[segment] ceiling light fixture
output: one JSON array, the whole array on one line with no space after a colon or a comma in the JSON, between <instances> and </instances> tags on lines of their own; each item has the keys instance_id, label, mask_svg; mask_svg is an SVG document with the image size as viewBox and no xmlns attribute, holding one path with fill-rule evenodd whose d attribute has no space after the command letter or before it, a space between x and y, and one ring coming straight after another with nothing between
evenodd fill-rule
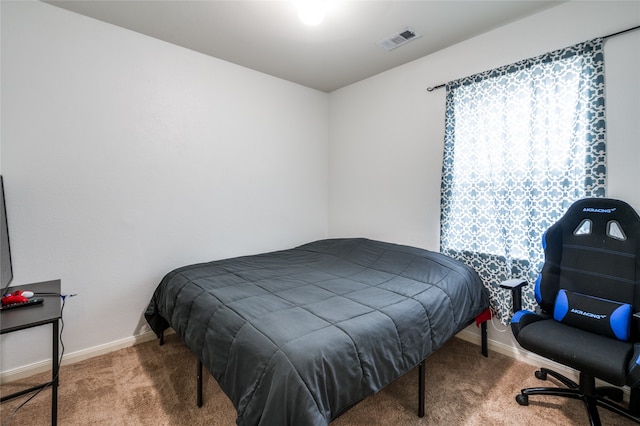
<instances>
[{"instance_id":1,"label":"ceiling light fixture","mask_svg":"<svg viewBox=\"0 0 640 426\"><path fill-rule=\"evenodd\" d=\"M311 26L318 25L323 22L327 8L327 1L317 0L300 0L296 2L299 19L305 24Z\"/></svg>"}]
</instances>

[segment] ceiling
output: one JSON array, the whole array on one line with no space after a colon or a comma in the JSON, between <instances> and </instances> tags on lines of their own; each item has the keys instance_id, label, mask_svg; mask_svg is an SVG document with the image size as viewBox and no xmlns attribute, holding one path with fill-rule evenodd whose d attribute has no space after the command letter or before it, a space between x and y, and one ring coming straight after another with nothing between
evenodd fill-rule
<instances>
[{"instance_id":1,"label":"ceiling","mask_svg":"<svg viewBox=\"0 0 640 426\"><path fill-rule=\"evenodd\" d=\"M498 1L398 1L329 1L324 21L317 26L308 26L299 21L295 1L223 1L219 0L197 1L178 0L168 1L77 0L65 1L52 0L47 3L252 69L325 92L329 92L432 53L474 36L557 5L564 1L526 1L522 0ZM422 36L390 51L377 46L378 41L399 32L409 27Z\"/></svg>"}]
</instances>

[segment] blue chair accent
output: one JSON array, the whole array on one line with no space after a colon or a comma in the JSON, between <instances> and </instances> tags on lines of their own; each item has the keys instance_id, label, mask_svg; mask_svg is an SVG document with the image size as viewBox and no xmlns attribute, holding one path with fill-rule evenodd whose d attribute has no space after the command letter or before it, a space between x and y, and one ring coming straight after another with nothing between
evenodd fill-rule
<instances>
[{"instance_id":1,"label":"blue chair accent","mask_svg":"<svg viewBox=\"0 0 640 426\"><path fill-rule=\"evenodd\" d=\"M540 284L542 280L542 274L539 274L535 283L534 292L535 300L539 305L542 300L542 296L540 290Z\"/></svg>"},{"instance_id":2,"label":"blue chair accent","mask_svg":"<svg viewBox=\"0 0 640 426\"><path fill-rule=\"evenodd\" d=\"M569 311L569 303L566 291L561 289L558 293L556 300L554 312L554 319L561 322L565 318Z\"/></svg>"}]
</instances>

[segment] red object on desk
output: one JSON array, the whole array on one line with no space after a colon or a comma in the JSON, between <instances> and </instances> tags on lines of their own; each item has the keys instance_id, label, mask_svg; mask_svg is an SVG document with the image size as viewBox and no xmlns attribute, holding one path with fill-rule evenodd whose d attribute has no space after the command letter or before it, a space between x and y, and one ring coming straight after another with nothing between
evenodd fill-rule
<instances>
[{"instance_id":1,"label":"red object on desk","mask_svg":"<svg viewBox=\"0 0 640 426\"><path fill-rule=\"evenodd\" d=\"M20 294L15 294L19 292L15 292L4 296L2 296L1 301L3 305L7 305L17 303L23 303L28 301L28 298L25 297Z\"/></svg>"}]
</instances>

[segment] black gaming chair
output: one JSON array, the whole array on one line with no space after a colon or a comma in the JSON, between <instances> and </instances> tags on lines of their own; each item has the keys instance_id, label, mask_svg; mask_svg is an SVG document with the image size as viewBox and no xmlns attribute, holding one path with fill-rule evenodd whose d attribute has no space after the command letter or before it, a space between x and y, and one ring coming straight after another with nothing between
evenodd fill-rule
<instances>
[{"instance_id":1,"label":"black gaming chair","mask_svg":"<svg viewBox=\"0 0 640 426\"><path fill-rule=\"evenodd\" d=\"M523 348L579 371L579 384L551 370L542 367L534 376L544 381L549 374L564 384L566 388L525 388L515 398L520 405L528 405L529 395L553 395L582 399L586 405L592 425L600 425L598 405L640 423L640 313L640 218L633 208L623 201L601 198L592 198L576 201L558 222L548 229L543 238L545 264L535 284L535 296L539 306L539 313L521 310L521 289L526 282L519 280L508 280L501 286L512 290L514 309L511 325L515 338ZM629 409L622 404L624 384L631 388ZM617 387L596 388L595 377Z\"/></svg>"}]
</instances>

